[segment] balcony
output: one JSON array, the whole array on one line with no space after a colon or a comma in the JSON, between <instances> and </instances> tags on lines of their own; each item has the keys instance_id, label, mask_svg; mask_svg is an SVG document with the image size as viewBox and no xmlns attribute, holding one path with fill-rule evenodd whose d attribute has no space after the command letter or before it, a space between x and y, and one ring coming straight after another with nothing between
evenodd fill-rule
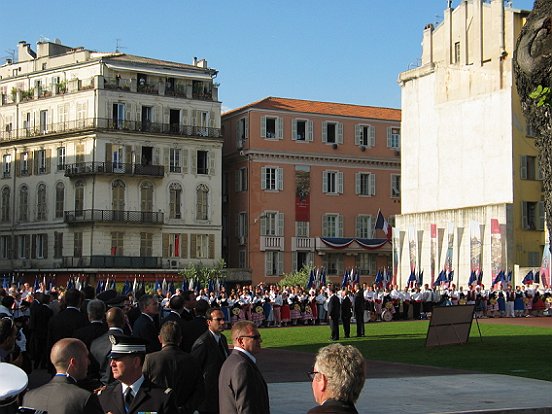
<instances>
[{"instance_id":1,"label":"balcony","mask_svg":"<svg viewBox=\"0 0 552 414\"><path fill-rule=\"evenodd\" d=\"M126 133L141 133L191 137L220 138L222 137L220 128L219 128L163 123L118 120L101 118L88 118L58 123L52 123L41 126L37 125L9 131L0 131L0 142L12 141L24 138L30 138L85 131L96 130L118 131Z\"/></svg>"},{"instance_id":2,"label":"balcony","mask_svg":"<svg viewBox=\"0 0 552 414\"><path fill-rule=\"evenodd\" d=\"M146 224L163 224L164 220L164 213L162 212L125 211L113 210L107 210L90 209L86 210L82 210L68 211L64 212L64 222L70 224L108 223L123 223Z\"/></svg>"},{"instance_id":3,"label":"balcony","mask_svg":"<svg viewBox=\"0 0 552 414\"><path fill-rule=\"evenodd\" d=\"M306 251L314 251L315 249L315 240L314 238L304 237L292 237L291 244L292 242L292 251L297 251L301 250Z\"/></svg>"},{"instance_id":4,"label":"balcony","mask_svg":"<svg viewBox=\"0 0 552 414\"><path fill-rule=\"evenodd\" d=\"M130 268L134 269L145 268L150 269L161 268L161 257L145 257L121 256L93 255L94 256L71 257L63 257L62 267L67 268Z\"/></svg>"},{"instance_id":5,"label":"balcony","mask_svg":"<svg viewBox=\"0 0 552 414\"><path fill-rule=\"evenodd\" d=\"M110 162L83 162L81 163L69 164L65 166L65 176L72 178L93 175L124 175L135 176L156 177L160 178L164 177L164 166L158 165L146 165L126 163Z\"/></svg>"},{"instance_id":6,"label":"balcony","mask_svg":"<svg viewBox=\"0 0 552 414\"><path fill-rule=\"evenodd\" d=\"M260 250L263 251L271 250L280 251L284 251L284 237L280 236L260 236Z\"/></svg>"}]
</instances>

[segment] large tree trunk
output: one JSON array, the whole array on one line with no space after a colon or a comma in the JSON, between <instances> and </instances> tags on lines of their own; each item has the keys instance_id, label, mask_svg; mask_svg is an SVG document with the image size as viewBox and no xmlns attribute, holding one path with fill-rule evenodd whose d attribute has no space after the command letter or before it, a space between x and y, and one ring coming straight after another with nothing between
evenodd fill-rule
<instances>
[{"instance_id":1,"label":"large tree trunk","mask_svg":"<svg viewBox=\"0 0 552 414\"><path fill-rule=\"evenodd\" d=\"M527 121L536 133L536 146L539 152L539 160L542 171L544 194L544 204L546 216L546 225L550 236L552 239L552 120L551 115L552 109L550 105L552 99L542 106L537 106L537 101L529 96L539 85L552 88L552 0L536 0L532 11L529 15L527 21L518 38L513 58L514 75L523 110Z\"/></svg>"}]
</instances>

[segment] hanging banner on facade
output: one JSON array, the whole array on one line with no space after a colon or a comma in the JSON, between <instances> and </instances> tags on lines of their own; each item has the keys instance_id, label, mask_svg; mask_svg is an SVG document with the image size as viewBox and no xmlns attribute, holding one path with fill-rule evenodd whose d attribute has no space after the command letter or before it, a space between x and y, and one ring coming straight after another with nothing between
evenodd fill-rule
<instances>
[{"instance_id":1,"label":"hanging banner on facade","mask_svg":"<svg viewBox=\"0 0 552 414\"><path fill-rule=\"evenodd\" d=\"M430 287L434 285L435 279L436 269L437 247L437 224L430 224L430 235L431 239L430 246L430 261L431 283Z\"/></svg>"},{"instance_id":2,"label":"hanging banner on facade","mask_svg":"<svg viewBox=\"0 0 552 414\"><path fill-rule=\"evenodd\" d=\"M296 178L295 216L295 221L302 221L306 222L310 221L310 171L309 167L296 166L295 168Z\"/></svg>"},{"instance_id":3,"label":"hanging banner on facade","mask_svg":"<svg viewBox=\"0 0 552 414\"><path fill-rule=\"evenodd\" d=\"M415 273L416 269L416 259L417 255L416 242L417 235L415 230L414 227L409 227L408 232L409 247L409 251L410 269L411 273Z\"/></svg>"},{"instance_id":4,"label":"hanging banner on facade","mask_svg":"<svg viewBox=\"0 0 552 414\"><path fill-rule=\"evenodd\" d=\"M452 264L453 257L454 235L454 223L448 223L447 230L448 230L447 245L447 250L445 258L444 269L448 278L449 273L453 270L453 262Z\"/></svg>"},{"instance_id":5,"label":"hanging banner on facade","mask_svg":"<svg viewBox=\"0 0 552 414\"><path fill-rule=\"evenodd\" d=\"M550 288L551 259L550 244L547 242L544 247L541 265L539 273L540 274L541 282L544 288Z\"/></svg>"},{"instance_id":6,"label":"hanging banner on facade","mask_svg":"<svg viewBox=\"0 0 552 414\"><path fill-rule=\"evenodd\" d=\"M470 223L470 272L479 275L481 268L481 261L480 263L482 246L480 227L479 222L472 220Z\"/></svg>"},{"instance_id":7,"label":"hanging banner on facade","mask_svg":"<svg viewBox=\"0 0 552 414\"><path fill-rule=\"evenodd\" d=\"M392 233L393 241L392 245L393 247L393 267L392 284L396 286L398 278L399 260L399 237L400 231L399 233L398 229L394 229Z\"/></svg>"},{"instance_id":8,"label":"hanging banner on facade","mask_svg":"<svg viewBox=\"0 0 552 414\"><path fill-rule=\"evenodd\" d=\"M495 280L498 273L503 269L502 258L502 254L503 248L502 243L499 223L497 219L491 219L491 281Z\"/></svg>"}]
</instances>

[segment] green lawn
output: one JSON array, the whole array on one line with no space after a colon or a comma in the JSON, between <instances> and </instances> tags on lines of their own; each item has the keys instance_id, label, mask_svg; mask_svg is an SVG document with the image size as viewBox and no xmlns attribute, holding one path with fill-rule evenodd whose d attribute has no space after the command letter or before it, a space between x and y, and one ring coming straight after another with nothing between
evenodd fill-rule
<instances>
[{"instance_id":1,"label":"green lawn","mask_svg":"<svg viewBox=\"0 0 552 414\"><path fill-rule=\"evenodd\" d=\"M428 326L428 321L414 321L410 322L372 323L366 324L366 338L341 339L340 343L355 345L367 359L471 370L487 373L504 374L552 381L552 328L525 327L521 326L480 324L482 339L480 339L477 325L473 324L468 343L464 345L456 345L428 348L424 347ZM264 348L279 348L314 353L321 347L329 343L329 326L323 326L261 329ZM352 335L356 334L354 325L351 330Z\"/></svg>"}]
</instances>

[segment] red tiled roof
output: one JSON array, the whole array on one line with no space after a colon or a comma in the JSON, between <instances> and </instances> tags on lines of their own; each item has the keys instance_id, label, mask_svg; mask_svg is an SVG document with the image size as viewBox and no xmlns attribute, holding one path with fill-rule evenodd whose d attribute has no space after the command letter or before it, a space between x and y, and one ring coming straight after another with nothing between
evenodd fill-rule
<instances>
[{"instance_id":1,"label":"red tiled roof","mask_svg":"<svg viewBox=\"0 0 552 414\"><path fill-rule=\"evenodd\" d=\"M295 112L321 114L362 118L383 119L397 121L401 121L401 111L397 109L337 103L305 100L273 97L268 97L261 100L233 110L224 113L223 116L227 116L247 109L254 108Z\"/></svg>"}]
</instances>

